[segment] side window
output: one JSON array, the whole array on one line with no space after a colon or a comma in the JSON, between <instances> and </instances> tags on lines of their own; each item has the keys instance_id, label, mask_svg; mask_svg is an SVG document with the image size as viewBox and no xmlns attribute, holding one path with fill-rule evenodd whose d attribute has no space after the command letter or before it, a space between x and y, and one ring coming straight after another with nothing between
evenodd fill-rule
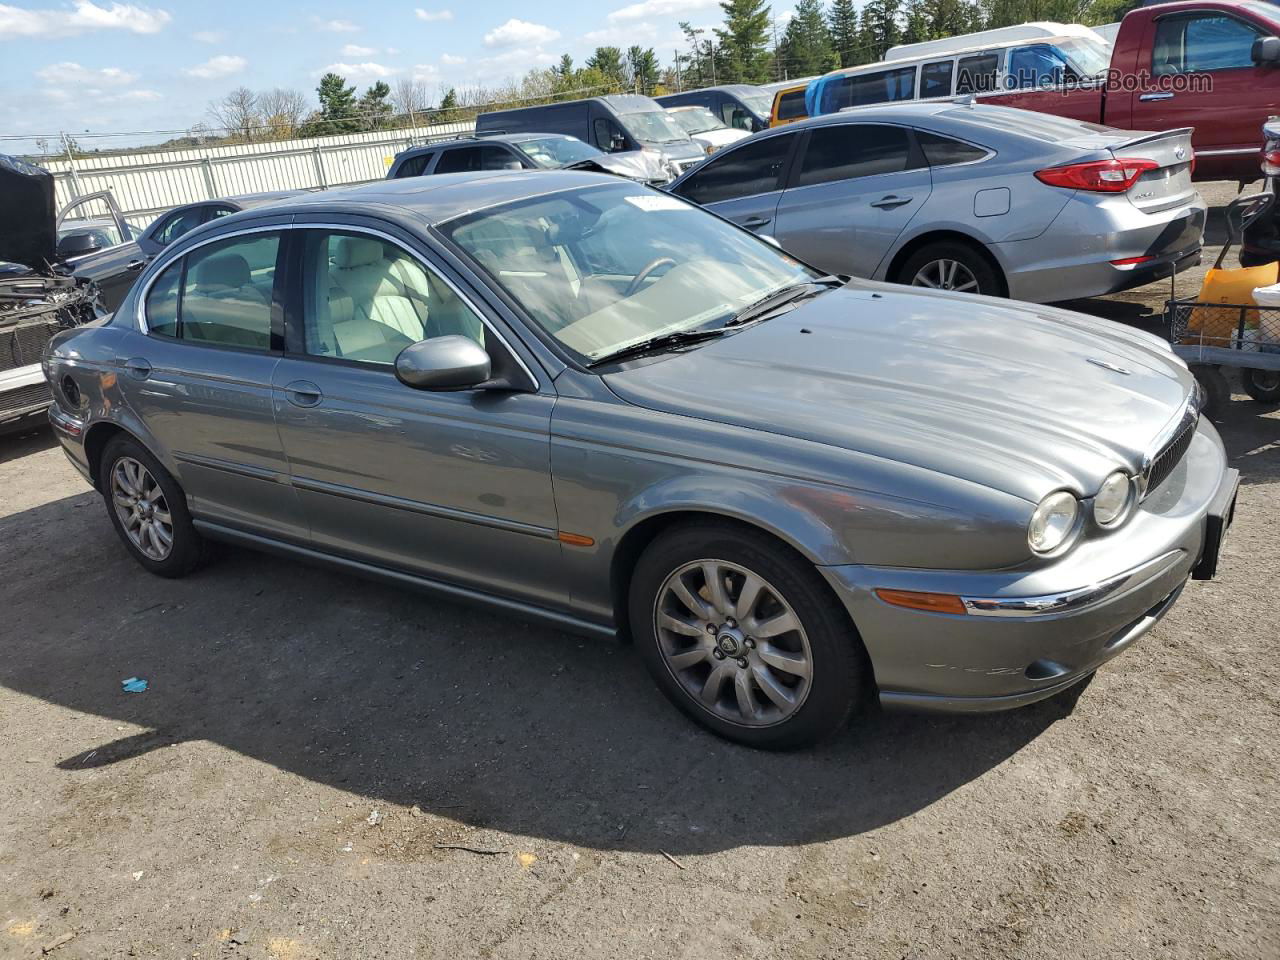
<instances>
[{"instance_id":1,"label":"side window","mask_svg":"<svg viewBox=\"0 0 1280 960\"><path fill-rule=\"evenodd\" d=\"M988 151L976 146L926 131L916 130L917 140L930 166L936 167L970 162L981 159L988 155Z\"/></svg>"},{"instance_id":2,"label":"side window","mask_svg":"<svg viewBox=\"0 0 1280 960\"><path fill-rule=\"evenodd\" d=\"M211 208L207 219L210 221L232 214L236 211L229 207L221 206Z\"/></svg>"},{"instance_id":3,"label":"side window","mask_svg":"<svg viewBox=\"0 0 1280 960\"><path fill-rule=\"evenodd\" d=\"M779 95L776 111L777 120L791 120L807 116L805 104L805 90L800 90L787 92Z\"/></svg>"},{"instance_id":4,"label":"side window","mask_svg":"<svg viewBox=\"0 0 1280 960\"><path fill-rule=\"evenodd\" d=\"M812 127L797 181L798 187L901 171L911 166L910 140L907 131L900 127L877 125L840 124Z\"/></svg>"},{"instance_id":5,"label":"side window","mask_svg":"<svg viewBox=\"0 0 1280 960\"><path fill-rule=\"evenodd\" d=\"M1012 49L1009 54L1008 74L1010 89L1037 88L1060 85L1068 76L1069 68L1065 60L1055 48L1047 44L1035 44Z\"/></svg>"},{"instance_id":6,"label":"side window","mask_svg":"<svg viewBox=\"0 0 1280 960\"><path fill-rule=\"evenodd\" d=\"M483 322L440 277L396 245L362 234L307 230L303 247L303 348L306 354L390 365L404 347L427 338L449 335L465 335L483 346L485 341Z\"/></svg>"},{"instance_id":7,"label":"side window","mask_svg":"<svg viewBox=\"0 0 1280 960\"><path fill-rule=\"evenodd\" d=\"M960 58L957 65L956 95L994 91L996 87L996 76L999 64L999 53L984 53Z\"/></svg>"},{"instance_id":8,"label":"side window","mask_svg":"<svg viewBox=\"0 0 1280 960\"><path fill-rule=\"evenodd\" d=\"M396 170L395 179L420 176L424 174L434 153L428 152L407 158Z\"/></svg>"},{"instance_id":9,"label":"side window","mask_svg":"<svg viewBox=\"0 0 1280 960\"><path fill-rule=\"evenodd\" d=\"M187 210L172 214L161 226L154 236L157 243L166 246L202 223L205 210L201 207L194 207Z\"/></svg>"},{"instance_id":10,"label":"side window","mask_svg":"<svg viewBox=\"0 0 1280 960\"><path fill-rule=\"evenodd\" d=\"M598 118L593 121L593 135L597 148L606 152L612 152L614 137L621 138L622 132L618 125L608 118Z\"/></svg>"},{"instance_id":11,"label":"side window","mask_svg":"<svg viewBox=\"0 0 1280 960\"><path fill-rule=\"evenodd\" d=\"M441 174L476 171L480 169L480 147L466 147L446 150L442 153L434 171L437 174Z\"/></svg>"},{"instance_id":12,"label":"side window","mask_svg":"<svg viewBox=\"0 0 1280 960\"><path fill-rule=\"evenodd\" d=\"M916 68L912 67L852 74L825 87L822 97L822 113L831 113L847 107L914 99Z\"/></svg>"},{"instance_id":13,"label":"side window","mask_svg":"<svg viewBox=\"0 0 1280 960\"><path fill-rule=\"evenodd\" d=\"M795 135L789 133L760 139L727 152L718 153L703 163L698 172L687 180L677 192L695 203L705 204L728 200L778 189L780 176Z\"/></svg>"},{"instance_id":14,"label":"side window","mask_svg":"<svg viewBox=\"0 0 1280 960\"><path fill-rule=\"evenodd\" d=\"M950 60L924 64L921 69L920 94L921 99L950 96L952 92L952 83L954 62Z\"/></svg>"},{"instance_id":15,"label":"side window","mask_svg":"<svg viewBox=\"0 0 1280 960\"><path fill-rule=\"evenodd\" d=\"M278 234L256 234L233 238L200 247L166 269L154 283L146 299L147 326L152 333L189 341L262 350L271 349L271 302L280 242Z\"/></svg>"},{"instance_id":16,"label":"side window","mask_svg":"<svg viewBox=\"0 0 1280 960\"><path fill-rule=\"evenodd\" d=\"M1186 16L1170 16L1157 21L1154 45L1152 69L1155 76L1220 70L1253 66L1251 51L1253 41L1262 34L1254 27L1232 17L1219 14L1195 14Z\"/></svg>"}]
</instances>

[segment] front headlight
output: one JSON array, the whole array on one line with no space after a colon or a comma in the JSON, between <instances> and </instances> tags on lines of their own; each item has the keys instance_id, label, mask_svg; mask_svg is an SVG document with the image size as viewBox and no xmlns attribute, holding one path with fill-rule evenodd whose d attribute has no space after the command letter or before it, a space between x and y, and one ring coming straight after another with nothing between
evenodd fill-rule
<instances>
[{"instance_id":1,"label":"front headlight","mask_svg":"<svg viewBox=\"0 0 1280 960\"><path fill-rule=\"evenodd\" d=\"M1076 529L1079 512L1079 503L1073 495L1065 491L1058 491L1048 495L1039 503L1028 524L1028 543L1035 552L1043 554L1052 553L1066 543Z\"/></svg>"},{"instance_id":2,"label":"front headlight","mask_svg":"<svg viewBox=\"0 0 1280 960\"><path fill-rule=\"evenodd\" d=\"M1122 471L1116 471L1105 479L1093 501L1093 516L1099 526L1106 528L1118 525L1126 516L1133 496L1133 483L1127 474Z\"/></svg>"}]
</instances>

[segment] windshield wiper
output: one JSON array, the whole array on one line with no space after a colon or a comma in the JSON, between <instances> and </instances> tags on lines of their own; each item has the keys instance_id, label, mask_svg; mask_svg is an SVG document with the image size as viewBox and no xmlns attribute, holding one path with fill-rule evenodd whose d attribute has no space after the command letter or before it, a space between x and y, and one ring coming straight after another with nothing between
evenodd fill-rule
<instances>
[{"instance_id":1,"label":"windshield wiper","mask_svg":"<svg viewBox=\"0 0 1280 960\"><path fill-rule=\"evenodd\" d=\"M663 334L626 346L595 359L587 365L592 368L612 362L623 360L659 350L700 342L725 335L726 330L722 327L708 329L677 331Z\"/></svg>"},{"instance_id":2,"label":"windshield wiper","mask_svg":"<svg viewBox=\"0 0 1280 960\"><path fill-rule=\"evenodd\" d=\"M740 326L762 318L771 311L805 297L817 295L823 287L841 283L840 278L833 276L826 276L817 279L790 285L775 291L746 306L725 323L724 327Z\"/></svg>"}]
</instances>

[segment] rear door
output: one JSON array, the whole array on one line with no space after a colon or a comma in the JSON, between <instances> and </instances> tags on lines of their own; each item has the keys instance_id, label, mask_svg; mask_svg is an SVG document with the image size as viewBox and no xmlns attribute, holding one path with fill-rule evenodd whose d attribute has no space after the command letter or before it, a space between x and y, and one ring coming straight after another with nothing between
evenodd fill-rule
<instances>
[{"instance_id":1,"label":"rear door","mask_svg":"<svg viewBox=\"0 0 1280 960\"><path fill-rule=\"evenodd\" d=\"M1138 75L1150 77L1147 88L1130 94L1132 114L1126 128L1156 130L1180 127L1195 127L1194 141L1200 177L1229 176L1247 154L1251 169L1256 176L1257 164L1252 155L1261 148L1261 124L1280 107L1280 69L1252 62L1252 42L1264 33L1256 23L1220 10L1193 10L1153 18L1147 27L1138 63Z\"/></svg>"},{"instance_id":2,"label":"rear door","mask_svg":"<svg viewBox=\"0 0 1280 960\"><path fill-rule=\"evenodd\" d=\"M844 123L812 127L776 211L775 236L786 251L832 273L871 277L907 224L923 206L932 189L930 171L909 129L895 125Z\"/></svg>"},{"instance_id":3,"label":"rear door","mask_svg":"<svg viewBox=\"0 0 1280 960\"><path fill-rule=\"evenodd\" d=\"M790 131L779 134L746 140L740 145L720 151L701 164L693 174L672 191L756 233L774 235L774 219L784 179L794 148L800 137L799 132Z\"/></svg>"}]
</instances>

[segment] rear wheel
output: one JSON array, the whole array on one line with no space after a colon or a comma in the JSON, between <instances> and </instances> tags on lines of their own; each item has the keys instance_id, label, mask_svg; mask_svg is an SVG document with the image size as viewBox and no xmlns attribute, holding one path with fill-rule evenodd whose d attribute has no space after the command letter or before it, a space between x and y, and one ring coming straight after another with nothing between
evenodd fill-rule
<instances>
[{"instance_id":1,"label":"rear wheel","mask_svg":"<svg viewBox=\"0 0 1280 960\"><path fill-rule=\"evenodd\" d=\"M994 296L1004 296L1004 291L998 272L983 255L967 245L953 242L940 242L927 245L914 253L903 263L896 276L896 282L914 286Z\"/></svg>"},{"instance_id":2,"label":"rear wheel","mask_svg":"<svg viewBox=\"0 0 1280 960\"><path fill-rule=\"evenodd\" d=\"M646 549L635 569L630 590L630 620L640 653L659 687L683 712L718 735L756 748L785 749L809 745L840 731L864 697L868 674L863 648L845 612L810 563L764 534L735 526L710 524L679 528L659 537Z\"/></svg>"},{"instance_id":3,"label":"rear wheel","mask_svg":"<svg viewBox=\"0 0 1280 960\"><path fill-rule=\"evenodd\" d=\"M111 520L125 546L141 566L159 576L174 578L183 576L195 569L203 558L204 542L193 526L183 492L175 479L144 447L131 437L120 435L108 442L103 452L99 475L102 479L103 494Z\"/></svg>"},{"instance_id":4,"label":"rear wheel","mask_svg":"<svg viewBox=\"0 0 1280 960\"><path fill-rule=\"evenodd\" d=\"M1258 402L1270 404L1280 402L1280 371L1252 369L1242 369L1242 384L1245 391L1251 398Z\"/></svg>"}]
</instances>

